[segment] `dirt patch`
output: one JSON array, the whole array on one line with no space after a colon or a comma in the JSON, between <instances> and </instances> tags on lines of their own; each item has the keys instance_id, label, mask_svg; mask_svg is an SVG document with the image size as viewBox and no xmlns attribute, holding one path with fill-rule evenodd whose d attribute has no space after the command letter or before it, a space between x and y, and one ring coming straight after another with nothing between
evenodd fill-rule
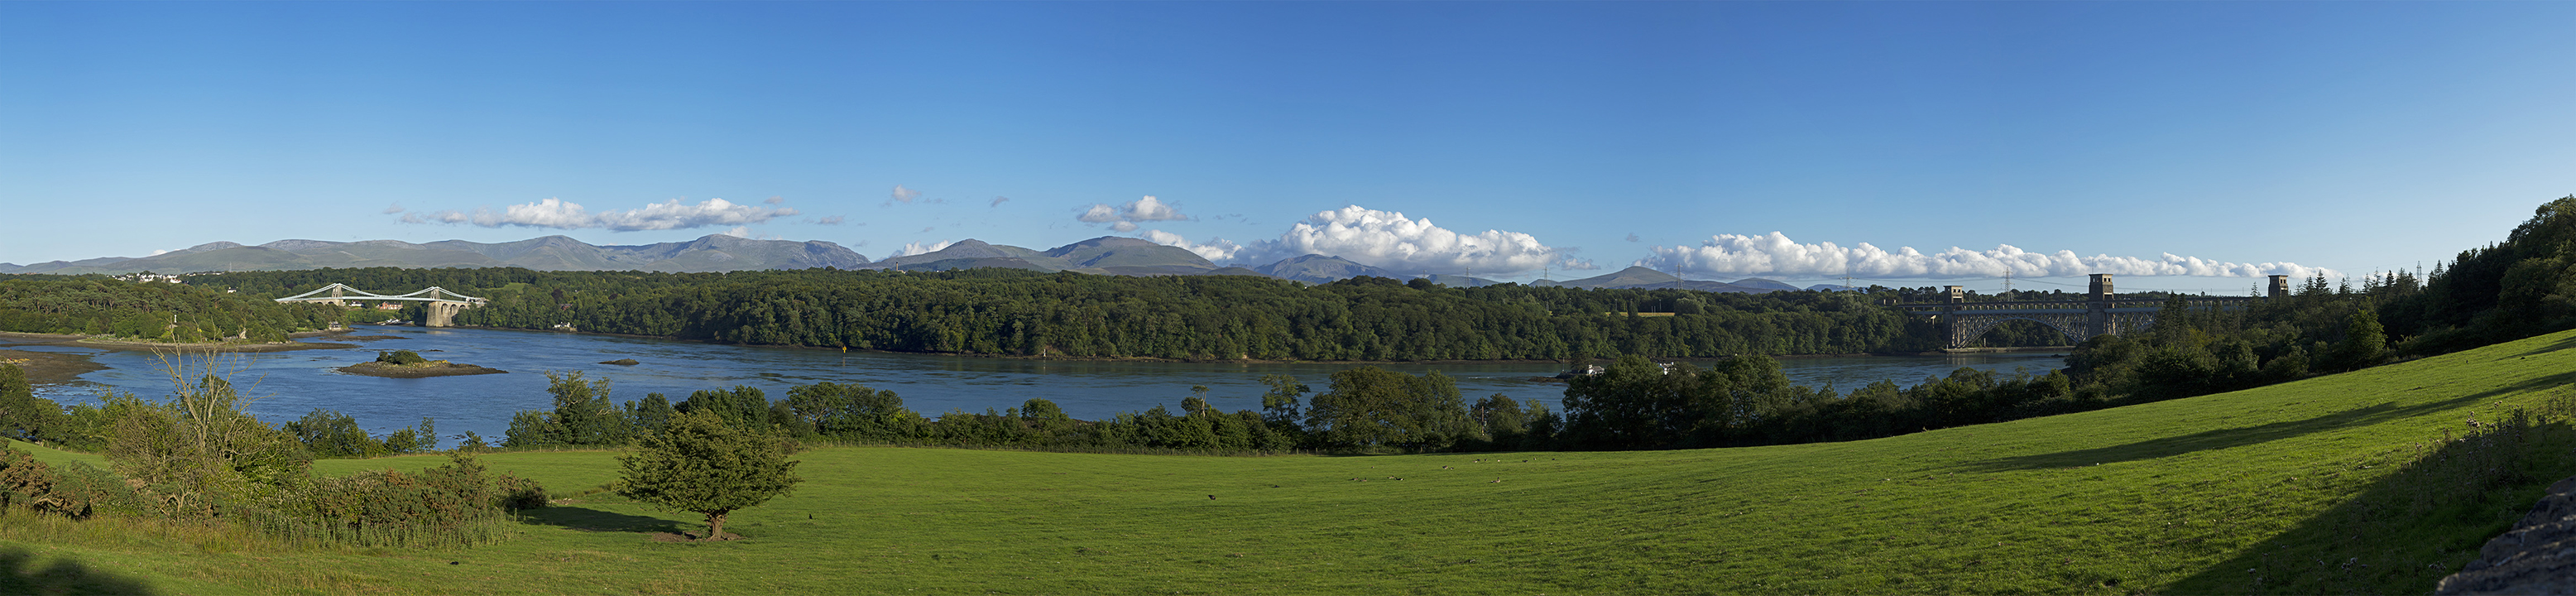
<instances>
[{"instance_id":1,"label":"dirt patch","mask_svg":"<svg viewBox=\"0 0 2576 596\"><path fill-rule=\"evenodd\" d=\"M507 371L466 364L450 363L439 361L426 365L405 366L370 361L335 369L345 373L390 378L417 378L507 373Z\"/></svg>"},{"instance_id":2,"label":"dirt patch","mask_svg":"<svg viewBox=\"0 0 2576 596\"><path fill-rule=\"evenodd\" d=\"M699 542L699 533L683 533L657 532L649 535L649 540L656 542L675 543ZM730 541L745 540L744 536L727 531L714 541Z\"/></svg>"},{"instance_id":3,"label":"dirt patch","mask_svg":"<svg viewBox=\"0 0 2576 596\"><path fill-rule=\"evenodd\" d=\"M75 381L81 375L89 372L109 368L90 361L87 356L80 355L14 350L0 350L0 363L17 365L26 373L29 383L39 385L68 383Z\"/></svg>"}]
</instances>

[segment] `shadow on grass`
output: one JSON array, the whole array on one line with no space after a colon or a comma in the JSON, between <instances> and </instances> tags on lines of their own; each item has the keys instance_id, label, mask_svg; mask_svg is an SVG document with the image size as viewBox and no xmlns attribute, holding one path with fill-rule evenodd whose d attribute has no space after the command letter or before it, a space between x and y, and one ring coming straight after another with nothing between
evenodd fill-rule
<instances>
[{"instance_id":1,"label":"shadow on grass","mask_svg":"<svg viewBox=\"0 0 2576 596\"><path fill-rule=\"evenodd\" d=\"M1959 467L1959 471L1992 472L2065 468L2107 463L2156 459L2199 451L2237 447L2346 428L2364 426L2466 406L2494 397L2567 385L2576 381L2576 370L2537 378L2477 393L2440 401L2400 407L2387 403L2300 420L2278 422L2256 426L2215 430L2104 447L1967 462Z\"/></svg>"},{"instance_id":2,"label":"shadow on grass","mask_svg":"<svg viewBox=\"0 0 2576 596\"><path fill-rule=\"evenodd\" d=\"M556 505L522 512L523 519L529 523L554 526L583 531L652 533L657 532L679 533L680 529L676 522L660 518L622 514L574 506Z\"/></svg>"},{"instance_id":3,"label":"shadow on grass","mask_svg":"<svg viewBox=\"0 0 2576 596\"><path fill-rule=\"evenodd\" d=\"M0 584L0 594L122 595L151 593L145 583L89 568L75 561L61 560L40 569L32 568L36 556L26 550L13 548L0 551Z\"/></svg>"},{"instance_id":4,"label":"shadow on grass","mask_svg":"<svg viewBox=\"0 0 2576 596\"><path fill-rule=\"evenodd\" d=\"M2576 460L2568 450L2576 444L2576 431L2563 422L2536 423L2517 414L2457 440L2442 442L2386 477L2358 491L2353 497L2281 534L2158 591L2179 594L2356 594L2431 593L2440 579L2463 568L2487 540L2510 529L2557 479L2576 474Z\"/></svg>"}]
</instances>

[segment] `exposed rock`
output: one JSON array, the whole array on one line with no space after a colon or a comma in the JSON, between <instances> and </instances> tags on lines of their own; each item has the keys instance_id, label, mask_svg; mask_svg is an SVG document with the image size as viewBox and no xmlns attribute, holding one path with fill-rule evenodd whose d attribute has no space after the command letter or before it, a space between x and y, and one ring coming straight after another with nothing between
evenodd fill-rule
<instances>
[{"instance_id":1,"label":"exposed rock","mask_svg":"<svg viewBox=\"0 0 2576 596\"><path fill-rule=\"evenodd\" d=\"M2576 594L2576 477L2553 483L2546 494L2514 528L2486 543L2480 551L2480 557L2467 564L2463 570L2441 580L2435 593L2445 595L2526 594Z\"/></svg>"},{"instance_id":2,"label":"exposed rock","mask_svg":"<svg viewBox=\"0 0 2576 596\"><path fill-rule=\"evenodd\" d=\"M601 364L627 366L634 366L640 364L639 362L633 359L619 359L617 360L605 361L598 363Z\"/></svg>"}]
</instances>

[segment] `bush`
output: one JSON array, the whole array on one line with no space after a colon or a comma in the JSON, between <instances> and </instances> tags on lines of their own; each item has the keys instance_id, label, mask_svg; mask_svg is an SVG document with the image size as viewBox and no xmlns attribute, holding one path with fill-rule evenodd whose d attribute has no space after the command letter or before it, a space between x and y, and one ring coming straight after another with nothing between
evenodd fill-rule
<instances>
[{"instance_id":1,"label":"bush","mask_svg":"<svg viewBox=\"0 0 2576 596\"><path fill-rule=\"evenodd\" d=\"M485 468L469 455L456 455L450 464L412 474L386 470L360 472L346 477L317 479L269 508L245 508L239 516L254 528L291 539L373 546L414 547L463 546L498 540L512 525L508 512L546 506L547 496L543 487L533 481L502 474L487 474Z\"/></svg>"},{"instance_id":2,"label":"bush","mask_svg":"<svg viewBox=\"0 0 2576 596\"><path fill-rule=\"evenodd\" d=\"M428 363L428 360L414 352L407 350L395 350L391 352L381 351L375 360L377 362L398 365L415 365Z\"/></svg>"}]
</instances>

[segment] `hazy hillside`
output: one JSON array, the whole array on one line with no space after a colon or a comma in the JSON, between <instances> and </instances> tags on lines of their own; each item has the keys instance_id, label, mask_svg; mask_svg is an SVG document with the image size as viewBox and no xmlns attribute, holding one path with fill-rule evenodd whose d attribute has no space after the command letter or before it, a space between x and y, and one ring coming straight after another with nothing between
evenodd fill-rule
<instances>
[{"instance_id":1,"label":"hazy hillside","mask_svg":"<svg viewBox=\"0 0 2576 596\"><path fill-rule=\"evenodd\" d=\"M1023 269L1052 272L1067 271L1109 275L1205 275L1217 271L1220 267L1187 250L1133 238L1103 236L1043 251L968 239L928 253L890 258L859 268L916 271L938 271L984 267Z\"/></svg>"},{"instance_id":2,"label":"hazy hillside","mask_svg":"<svg viewBox=\"0 0 2576 596\"><path fill-rule=\"evenodd\" d=\"M1610 274L1567 281L1541 281L1530 285L1549 287L1564 287L1594 289L1680 289L1715 292L1757 293L1798 289L1793 286L1765 279L1751 278L1735 283L1689 280L1641 266L1633 266Z\"/></svg>"},{"instance_id":3,"label":"hazy hillside","mask_svg":"<svg viewBox=\"0 0 2576 596\"><path fill-rule=\"evenodd\" d=\"M1312 283L1325 283L1353 277L1371 276L1401 279L1405 277L1384 270L1332 256L1308 254L1253 268L1257 272L1279 278Z\"/></svg>"},{"instance_id":4,"label":"hazy hillside","mask_svg":"<svg viewBox=\"0 0 2576 596\"><path fill-rule=\"evenodd\" d=\"M856 268L870 263L866 257L831 242L745 239L726 235L711 235L687 242L598 246L557 235L512 242L487 243L453 240L424 243L383 240L350 242L283 240L255 246L220 241L148 257L59 261L22 266L0 262L0 273L110 274L146 271L173 273L375 267L428 268L451 267L521 267L539 270L631 270L677 272L703 272L830 267Z\"/></svg>"}]
</instances>

